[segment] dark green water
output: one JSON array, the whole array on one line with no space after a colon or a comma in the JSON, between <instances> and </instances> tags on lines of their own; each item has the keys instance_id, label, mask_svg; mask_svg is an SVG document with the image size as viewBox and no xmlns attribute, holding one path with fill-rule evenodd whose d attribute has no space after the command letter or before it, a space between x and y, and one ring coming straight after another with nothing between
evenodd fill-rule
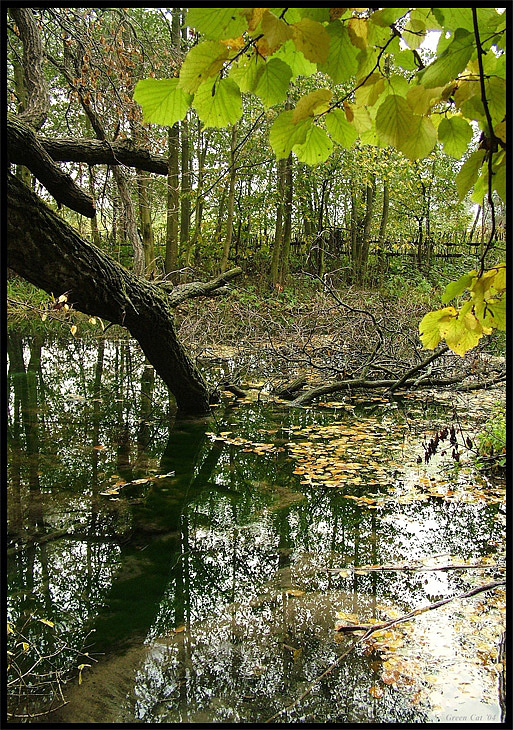
<instances>
[{"instance_id":1,"label":"dark green water","mask_svg":"<svg viewBox=\"0 0 513 730\"><path fill-rule=\"evenodd\" d=\"M224 402L209 419L176 422L168 396L132 342L47 342L9 335L8 416L8 619L17 632L10 645L17 666L11 669L11 711L16 718L54 723L107 722L262 722L294 702L354 641L353 634L335 639L336 613L355 614L362 620L384 617L380 611L394 607L400 614L475 586L475 574L463 571L351 574L343 579L329 568L412 562L441 554L470 562L497 555L504 534L500 500L422 498L380 501L372 508L354 499L363 495L411 494L410 484L433 473L415 465L423 437L410 428L412 421L433 419L434 429L448 416L439 406L409 403L406 416L403 405L356 401L352 409L291 409L278 404ZM474 663L454 625L464 610L459 604L439 617L434 610L419 622L425 632L403 640L401 678L392 684L383 683L383 652L357 648L289 711L279 715L276 722L367 722L484 721L501 722L503 699L500 667ZM361 464L362 479L340 488L304 484L288 444L306 442L300 428L360 428L347 458ZM214 439L222 431L251 443L269 443L269 452ZM447 686L447 673L455 664L467 687ZM453 478L462 490L477 477L465 470ZM372 462L380 465L378 478L369 482ZM62 697L68 703L46 716L37 714L62 704ZM481 582L493 579L493 572L479 572ZM38 661L33 674L18 678Z\"/></svg>"}]
</instances>

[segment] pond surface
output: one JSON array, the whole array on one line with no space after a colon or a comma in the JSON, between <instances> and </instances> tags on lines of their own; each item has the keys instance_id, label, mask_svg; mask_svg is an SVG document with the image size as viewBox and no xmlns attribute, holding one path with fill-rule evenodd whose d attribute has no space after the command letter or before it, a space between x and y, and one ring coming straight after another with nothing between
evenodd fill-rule
<instances>
[{"instance_id":1,"label":"pond surface","mask_svg":"<svg viewBox=\"0 0 513 730\"><path fill-rule=\"evenodd\" d=\"M222 723L307 722L330 723L407 722L504 722L503 672L504 592L501 588L453 601L359 642L363 632L335 632L335 625L389 620L442 599L456 596L506 575L496 565L504 550L504 487L475 474L462 453L461 465L438 453L425 465L423 442L454 419L454 397L446 405L429 394L417 399L348 398L336 407L290 408L253 390L254 398L238 402L229 394L209 419L176 421L167 393L133 342L44 341L10 334L8 390L8 607L12 720L58 723ZM462 435L472 432L471 398L457 404ZM406 566L422 570L363 570L361 566ZM459 562L475 568L432 570ZM219 363L219 378L225 377L231 363Z\"/></svg>"}]
</instances>

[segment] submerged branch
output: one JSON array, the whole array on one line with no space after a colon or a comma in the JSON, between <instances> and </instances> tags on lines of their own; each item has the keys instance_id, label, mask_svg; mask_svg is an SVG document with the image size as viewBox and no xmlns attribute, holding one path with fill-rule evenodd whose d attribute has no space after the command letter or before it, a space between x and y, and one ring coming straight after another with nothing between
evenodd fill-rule
<instances>
[{"instance_id":1,"label":"submerged branch","mask_svg":"<svg viewBox=\"0 0 513 730\"><path fill-rule=\"evenodd\" d=\"M456 565L452 564L442 566L432 567L428 567L420 565L401 565L379 566L365 566L350 568L328 568L326 572L338 573L342 571L348 571L352 572L359 571L371 572L390 571L409 571L413 572L436 571L459 570L471 570L475 569L484 570L506 570L505 566L501 566L497 564L483 565L484 564Z\"/></svg>"},{"instance_id":2,"label":"submerged branch","mask_svg":"<svg viewBox=\"0 0 513 730\"><path fill-rule=\"evenodd\" d=\"M313 680L302 694L288 706L282 709L266 720L266 724L271 722L284 713L289 711L299 704L312 690L322 679L336 669L350 652L369 638L373 633L396 624L406 621L429 610L437 608L457 599L464 599L485 591L495 589L496 587L506 585L506 580L501 580L475 588L465 593L454 596L450 598L441 600L420 609L417 609L401 617L383 623L370 626L361 626L352 628L351 630L363 630L366 632L359 638L331 665L320 675ZM345 627L340 627L339 631L347 629Z\"/></svg>"}]
</instances>

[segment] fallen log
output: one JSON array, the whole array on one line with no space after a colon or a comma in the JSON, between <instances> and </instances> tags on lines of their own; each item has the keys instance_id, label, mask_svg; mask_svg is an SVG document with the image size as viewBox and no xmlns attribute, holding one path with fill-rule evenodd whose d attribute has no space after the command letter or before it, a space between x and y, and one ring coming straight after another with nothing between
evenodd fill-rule
<instances>
[{"instance_id":1,"label":"fallen log","mask_svg":"<svg viewBox=\"0 0 513 730\"><path fill-rule=\"evenodd\" d=\"M274 395L279 398L283 399L292 400L295 393L296 393L303 388L307 381L307 376L300 376L290 383L274 390Z\"/></svg>"},{"instance_id":2,"label":"fallen log","mask_svg":"<svg viewBox=\"0 0 513 730\"><path fill-rule=\"evenodd\" d=\"M288 404L291 407L298 407L310 404L314 400L324 395L330 395L344 390L373 389L387 389L396 384L398 380L368 380L364 378L338 381L312 389L299 396ZM507 373L503 372L493 378L484 381L464 384L460 376L443 379L435 379L431 378L420 381L410 378L402 382L402 388L407 389L412 386L419 388L441 388L458 384L455 390L460 391L469 391L483 389L490 387L504 381Z\"/></svg>"}]
</instances>

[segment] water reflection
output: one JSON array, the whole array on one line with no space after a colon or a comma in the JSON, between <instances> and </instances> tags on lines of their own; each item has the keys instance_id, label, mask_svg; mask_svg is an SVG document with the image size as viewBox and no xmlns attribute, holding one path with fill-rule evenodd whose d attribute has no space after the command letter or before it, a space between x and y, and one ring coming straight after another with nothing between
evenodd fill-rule
<instances>
[{"instance_id":1,"label":"water reflection","mask_svg":"<svg viewBox=\"0 0 513 730\"><path fill-rule=\"evenodd\" d=\"M340 419L352 420L353 415L247 405L210 419L177 423L166 392L141 354L127 342L69 343L27 341L10 333L8 441L9 465L9 621L21 626L29 615L55 623L55 634L38 624L29 636L28 666L34 646L62 635L74 650L94 641L91 651L104 653L96 667L84 670L81 686L75 680L65 688L69 704L51 715L53 722L260 722L288 705L345 650L351 638L335 643L333 629L337 610L376 619L382 606L393 605L405 610L466 590L468 576L462 572L370 574L343 579L328 569L356 565L408 562L441 552L467 559L487 555L502 535L497 505L450 503L435 499L406 505L388 502L376 512L348 499L338 490L301 485L286 449L262 455L207 437L207 431L231 431L249 440L261 440L264 429L281 445L290 439L290 428ZM388 688L378 703L368 693L380 675L379 658L356 649L342 667L322 680L302 702L279 721L354 722L423 722L429 715L429 703L412 705L411 692ZM22 715L45 706L41 697L13 703L12 711ZM76 656L69 650L56 657L60 667L77 668ZM477 700L488 712L497 713L497 698ZM485 670L477 682L489 684Z\"/></svg>"}]
</instances>

